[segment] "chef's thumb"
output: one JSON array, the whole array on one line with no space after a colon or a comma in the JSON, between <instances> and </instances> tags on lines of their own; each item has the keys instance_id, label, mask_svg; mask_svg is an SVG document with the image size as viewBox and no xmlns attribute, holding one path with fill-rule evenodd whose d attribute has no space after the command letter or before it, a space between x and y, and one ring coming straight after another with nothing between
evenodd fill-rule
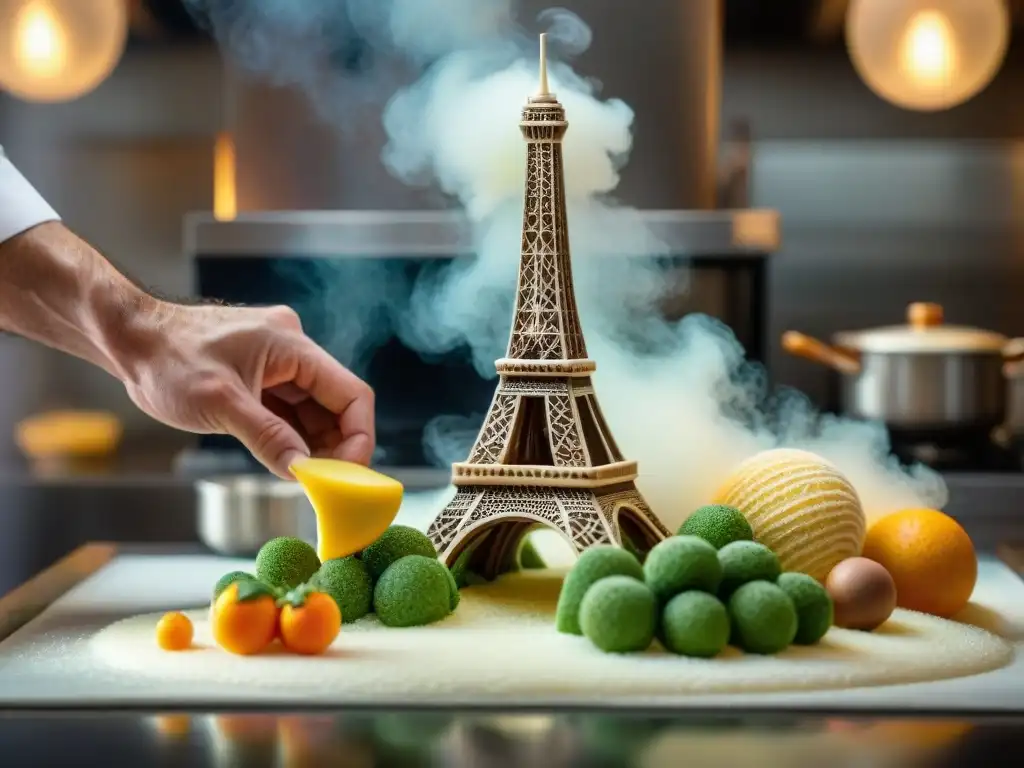
<instances>
[{"instance_id":1,"label":"chef's thumb","mask_svg":"<svg viewBox=\"0 0 1024 768\"><path fill-rule=\"evenodd\" d=\"M309 450L303 439L290 424L269 410L248 392L233 399L221 419L229 433L237 439L265 466L281 478L290 480L294 478L288 467L295 461L309 456Z\"/></svg>"}]
</instances>

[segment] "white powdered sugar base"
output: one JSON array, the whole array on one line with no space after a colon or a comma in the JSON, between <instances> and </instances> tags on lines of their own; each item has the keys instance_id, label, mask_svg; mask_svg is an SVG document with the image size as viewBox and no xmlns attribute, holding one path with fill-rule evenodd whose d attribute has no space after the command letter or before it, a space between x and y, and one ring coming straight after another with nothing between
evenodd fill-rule
<instances>
[{"instance_id":1,"label":"white powdered sugar base","mask_svg":"<svg viewBox=\"0 0 1024 768\"><path fill-rule=\"evenodd\" d=\"M373 615L344 627L329 652L316 658L291 655L276 645L263 654L247 657L231 655L212 643L207 610L189 611L196 628L193 650L167 653L156 646L154 629L160 614L145 614L116 622L99 631L88 643L92 663L136 679L255 696L279 693L313 702L374 701L493 701L561 699L648 698L654 700L700 694L740 694L827 690L951 679L998 669L1010 663L1015 655L1012 645L981 628L899 609L884 626L872 633L833 628L822 642L812 647L793 646L774 657L743 654L730 647L713 660L683 658L665 653L656 643L646 653L623 655L602 654L585 638L557 633L553 616L563 573L549 570L511 574L494 583L463 590L461 606L446 620L426 627L399 629L383 627Z\"/></svg>"}]
</instances>

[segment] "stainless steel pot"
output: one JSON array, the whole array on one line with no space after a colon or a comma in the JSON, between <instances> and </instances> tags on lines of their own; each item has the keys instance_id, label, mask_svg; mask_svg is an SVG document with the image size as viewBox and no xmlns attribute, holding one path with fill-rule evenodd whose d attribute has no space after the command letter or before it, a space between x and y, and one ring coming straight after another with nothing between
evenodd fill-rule
<instances>
[{"instance_id":1,"label":"stainless steel pot","mask_svg":"<svg viewBox=\"0 0 1024 768\"><path fill-rule=\"evenodd\" d=\"M1024 339L1010 339L994 332L944 324L942 306L930 303L916 303L909 305L906 325L835 334L832 346L792 330L782 335L782 346L788 353L821 363L841 373L840 406L851 417L883 421L891 428L913 432L989 431L1003 424L1007 415L1008 390L1005 366L1024 357Z\"/></svg>"},{"instance_id":2,"label":"stainless steel pot","mask_svg":"<svg viewBox=\"0 0 1024 768\"><path fill-rule=\"evenodd\" d=\"M202 479L195 483L198 495L197 528L200 540L211 549L220 554L237 557L254 557L265 542L279 536L294 536L316 546L316 519L312 507L299 484L278 479L272 476L238 475Z\"/></svg>"}]
</instances>

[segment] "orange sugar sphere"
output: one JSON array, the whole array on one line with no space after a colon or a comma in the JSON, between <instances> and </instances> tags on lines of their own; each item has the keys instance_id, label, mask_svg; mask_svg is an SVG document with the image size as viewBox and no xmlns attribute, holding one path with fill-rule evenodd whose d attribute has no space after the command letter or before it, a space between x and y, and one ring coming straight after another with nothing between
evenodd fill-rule
<instances>
[{"instance_id":1,"label":"orange sugar sphere","mask_svg":"<svg viewBox=\"0 0 1024 768\"><path fill-rule=\"evenodd\" d=\"M274 598L269 589L255 582L249 583L236 582L223 591L214 604L212 630L214 638L218 645L229 652L241 655L249 655L261 652L273 642L277 634L278 609Z\"/></svg>"},{"instance_id":2,"label":"orange sugar sphere","mask_svg":"<svg viewBox=\"0 0 1024 768\"><path fill-rule=\"evenodd\" d=\"M334 599L325 593L314 592L307 595L299 605L286 604L282 609L280 617L280 636L286 648L296 653L312 655L323 653L332 643L340 631L342 620L340 610Z\"/></svg>"},{"instance_id":3,"label":"orange sugar sphere","mask_svg":"<svg viewBox=\"0 0 1024 768\"><path fill-rule=\"evenodd\" d=\"M194 634L194 629L191 620L181 612L171 612L164 615L157 624L156 632L157 642L161 649L169 651L178 651L187 649L191 646Z\"/></svg>"}]
</instances>

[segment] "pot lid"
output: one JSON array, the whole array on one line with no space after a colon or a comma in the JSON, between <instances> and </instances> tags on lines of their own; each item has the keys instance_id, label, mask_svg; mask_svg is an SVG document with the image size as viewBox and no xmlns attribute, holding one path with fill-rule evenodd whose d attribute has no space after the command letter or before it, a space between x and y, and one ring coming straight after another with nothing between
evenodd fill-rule
<instances>
[{"instance_id":1,"label":"pot lid","mask_svg":"<svg viewBox=\"0 0 1024 768\"><path fill-rule=\"evenodd\" d=\"M882 327L856 332L843 332L835 335L834 340L838 345L864 352L897 353L990 352L1001 353L1008 342L1008 338L998 333L965 326L947 325L943 322L943 309L941 305L930 303L914 303L909 306L907 312L907 324Z\"/></svg>"}]
</instances>

